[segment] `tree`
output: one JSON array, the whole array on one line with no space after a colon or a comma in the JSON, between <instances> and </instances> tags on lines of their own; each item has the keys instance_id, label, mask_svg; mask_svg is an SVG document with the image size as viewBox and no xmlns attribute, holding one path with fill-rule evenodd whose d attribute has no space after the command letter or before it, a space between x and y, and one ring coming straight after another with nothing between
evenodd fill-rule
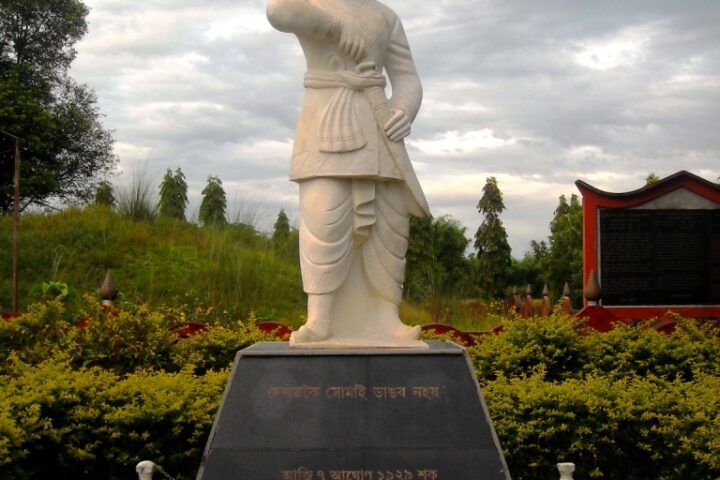
<instances>
[{"instance_id":1,"label":"tree","mask_svg":"<svg viewBox=\"0 0 720 480\"><path fill-rule=\"evenodd\" d=\"M275 251L287 259L295 263L299 263L299 233L297 229L290 227L289 220L284 210L285 209L281 209L274 224L272 238L272 245Z\"/></svg>"},{"instance_id":2,"label":"tree","mask_svg":"<svg viewBox=\"0 0 720 480\"><path fill-rule=\"evenodd\" d=\"M276 245L280 245L287 241L290 235L290 229L289 220L283 208L278 214L273 230L272 240Z\"/></svg>"},{"instance_id":3,"label":"tree","mask_svg":"<svg viewBox=\"0 0 720 480\"><path fill-rule=\"evenodd\" d=\"M523 287L527 285L531 285L532 291L538 294L548 282L548 274L550 258L550 249L546 241L539 241L532 240L530 244L531 250L525 253L524 257L520 260L513 259L511 268L510 279L510 284L514 286Z\"/></svg>"},{"instance_id":4,"label":"tree","mask_svg":"<svg viewBox=\"0 0 720 480\"><path fill-rule=\"evenodd\" d=\"M1 0L0 5L0 126L21 139L21 210L33 204L49 206L53 199L61 201L87 201L92 199L99 180L115 166L117 160L112 151L111 133L102 127L95 94L89 87L77 84L68 76L67 71L76 54L73 46L87 31L87 8L80 0L35 0L19 1ZM12 151L8 146L9 139L0 138L0 214L9 214L12 203Z\"/></svg>"},{"instance_id":5,"label":"tree","mask_svg":"<svg viewBox=\"0 0 720 480\"><path fill-rule=\"evenodd\" d=\"M576 301L582 297L582 206L577 195L573 194L569 203L564 195L559 196L559 203L554 213L554 217L550 225L548 272L548 282L554 298L558 298L561 294L564 285L567 281L573 292L573 296Z\"/></svg>"},{"instance_id":6,"label":"tree","mask_svg":"<svg viewBox=\"0 0 720 480\"><path fill-rule=\"evenodd\" d=\"M646 185L651 185L656 183L660 181L660 177L653 172L652 172L646 177L645 182L646 180Z\"/></svg>"},{"instance_id":7,"label":"tree","mask_svg":"<svg viewBox=\"0 0 720 480\"><path fill-rule=\"evenodd\" d=\"M158 204L159 216L166 217L185 221L185 211L188 201L187 194L188 186L185 180L185 177L180 168L176 168L174 173L168 168L160 186L160 198Z\"/></svg>"},{"instance_id":8,"label":"tree","mask_svg":"<svg viewBox=\"0 0 720 480\"><path fill-rule=\"evenodd\" d=\"M465 253L469 241L465 236L466 229L456 220L449 216L429 219L411 218L410 240L406 257L407 262L405 284L405 295L412 300L421 301L440 296L463 296L467 293L468 279L468 260Z\"/></svg>"},{"instance_id":9,"label":"tree","mask_svg":"<svg viewBox=\"0 0 720 480\"><path fill-rule=\"evenodd\" d=\"M478 212L484 215L484 219L477 231L475 237L474 245L477 252L477 281L487 297L498 298L504 294L511 264L511 250L507 238L507 234L498 215L505 209L502 193L499 188L495 177L488 177L483 188L483 195L477 205Z\"/></svg>"},{"instance_id":10,"label":"tree","mask_svg":"<svg viewBox=\"0 0 720 480\"><path fill-rule=\"evenodd\" d=\"M211 225L224 225L227 223L226 214L226 195L220 179L215 176L208 176L208 182L202 192L202 200L199 211L199 219L202 224L206 226Z\"/></svg>"},{"instance_id":11,"label":"tree","mask_svg":"<svg viewBox=\"0 0 720 480\"><path fill-rule=\"evenodd\" d=\"M103 205L112 208L116 205L116 201L112 185L108 182L103 180L98 185L95 194L95 198L94 203L98 205Z\"/></svg>"}]
</instances>

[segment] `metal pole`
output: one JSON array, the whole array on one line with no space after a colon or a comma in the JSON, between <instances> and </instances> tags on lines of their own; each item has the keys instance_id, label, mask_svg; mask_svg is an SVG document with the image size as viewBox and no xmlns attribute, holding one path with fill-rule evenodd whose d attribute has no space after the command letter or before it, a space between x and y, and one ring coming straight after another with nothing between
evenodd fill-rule
<instances>
[{"instance_id":1,"label":"metal pole","mask_svg":"<svg viewBox=\"0 0 720 480\"><path fill-rule=\"evenodd\" d=\"M13 212L12 227L12 307L13 313L19 312L18 291L18 285L19 277L18 273L19 261L19 195L20 173L20 138L1 130L1 133L13 139L15 143L14 168L13 182L14 186Z\"/></svg>"},{"instance_id":2,"label":"metal pole","mask_svg":"<svg viewBox=\"0 0 720 480\"><path fill-rule=\"evenodd\" d=\"M19 273L18 275L19 265L19 203L20 181L20 143L19 138L15 137L15 144L14 185L13 220L12 242L13 254L12 275L13 290L12 293L12 302L13 314L19 311L18 291Z\"/></svg>"}]
</instances>

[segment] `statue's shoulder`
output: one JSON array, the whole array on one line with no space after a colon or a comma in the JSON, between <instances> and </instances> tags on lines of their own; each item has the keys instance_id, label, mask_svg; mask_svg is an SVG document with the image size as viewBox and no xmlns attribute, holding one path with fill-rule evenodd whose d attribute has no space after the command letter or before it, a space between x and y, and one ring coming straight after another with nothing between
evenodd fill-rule
<instances>
[{"instance_id":1,"label":"statue's shoulder","mask_svg":"<svg viewBox=\"0 0 720 480\"><path fill-rule=\"evenodd\" d=\"M399 22L400 20L397 14L389 7L383 3L379 1L375 0L375 2L378 6L382 14L390 25L394 24L395 22Z\"/></svg>"}]
</instances>

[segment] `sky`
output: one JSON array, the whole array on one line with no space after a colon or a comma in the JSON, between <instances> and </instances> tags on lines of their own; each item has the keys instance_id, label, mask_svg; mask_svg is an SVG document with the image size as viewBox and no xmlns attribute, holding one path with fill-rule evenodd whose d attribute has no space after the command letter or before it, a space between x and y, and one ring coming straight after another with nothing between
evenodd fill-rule
<instances>
[{"instance_id":1,"label":"sky","mask_svg":"<svg viewBox=\"0 0 720 480\"><path fill-rule=\"evenodd\" d=\"M532 240L546 240L559 195L579 194L573 182L580 179L606 191L623 192L642 187L649 172L663 177L683 169L715 182L720 176L720 1L635 1L389 0L384 2L401 17L424 89L424 101L406 144L434 216L450 215L466 227L470 239L483 219L476 208L487 178L494 175L504 196L505 210L501 216L515 257L522 258ZM88 34L76 46L78 53L70 75L95 89L105 128L113 129L119 168L112 180L121 189L135 175L147 176L158 185L167 168L182 168L189 185L189 218L196 214L208 175L219 176L227 193L229 217L269 232L281 207L297 225L298 186L288 180L292 143L303 94L304 59L294 36L273 30L266 18L264 0L85 0L90 9Z\"/></svg>"}]
</instances>

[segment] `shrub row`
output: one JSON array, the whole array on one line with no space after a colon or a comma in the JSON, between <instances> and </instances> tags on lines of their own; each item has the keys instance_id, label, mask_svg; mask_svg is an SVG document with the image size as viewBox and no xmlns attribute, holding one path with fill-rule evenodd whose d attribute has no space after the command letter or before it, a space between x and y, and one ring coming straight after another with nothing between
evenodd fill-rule
<instances>
[{"instance_id":1,"label":"shrub row","mask_svg":"<svg viewBox=\"0 0 720 480\"><path fill-rule=\"evenodd\" d=\"M586 327L583 320L557 313L545 318L511 318L504 321L505 330L503 334L484 337L482 344L469 349L481 384L495 379L500 375L506 378L526 377L534 372L541 372L545 381L564 381L570 379L580 379L590 375L621 379L631 376L654 376L671 381L677 379L689 381L702 374L720 375L720 342L717 329L703 327L688 319L680 319L677 330L671 335L658 332L643 325L622 325L607 333L601 333Z\"/></svg>"},{"instance_id":2,"label":"shrub row","mask_svg":"<svg viewBox=\"0 0 720 480\"><path fill-rule=\"evenodd\" d=\"M246 322L210 324L204 334L181 340L173 331L185 323L186 315L181 309L152 310L143 305L131 310L105 309L91 296L85 296L82 303L82 312L79 316L68 312L61 301L50 301L31 305L25 314L9 322L0 322L0 375L13 365L14 359L31 364L36 364L62 353L74 368L96 366L118 374L128 374L140 369L150 369L174 372L189 368L199 374L228 367L232 362L236 351L259 341L276 339L257 330L252 314Z\"/></svg>"},{"instance_id":3,"label":"shrub row","mask_svg":"<svg viewBox=\"0 0 720 480\"><path fill-rule=\"evenodd\" d=\"M513 478L517 480L557 478L556 461L570 461L576 464L576 478L635 479L717 479L720 475L720 377L701 374L689 382L664 380L656 377L632 377L625 379L593 376L567 380L561 383L546 381L541 371L527 378L500 378L487 383L483 391Z\"/></svg>"},{"instance_id":4,"label":"shrub row","mask_svg":"<svg viewBox=\"0 0 720 480\"><path fill-rule=\"evenodd\" d=\"M487 337L470 352L513 477L519 479L552 478L557 475L556 461L571 461L577 464L577 478L669 479L674 478L720 478L720 342L717 329L704 328L690 320L680 318L677 330L670 335L660 333L646 325L620 326L606 334L585 328L583 320L556 314L546 318L506 318L504 334Z\"/></svg>"},{"instance_id":5,"label":"shrub row","mask_svg":"<svg viewBox=\"0 0 720 480\"><path fill-rule=\"evenodd\" d=\"M199 378L187 370L175 373L139 371L124 377L98 367L74 369L69 359L59 355L33 366L11 357L12 365L0 380L0 477L9 479L94 478L125 480L134 476L133 468L142 459L152 459L180 479L190 479L199 466L202 451L211 427L228 371L210 372Z\"/></svg>"}]
</instances>

